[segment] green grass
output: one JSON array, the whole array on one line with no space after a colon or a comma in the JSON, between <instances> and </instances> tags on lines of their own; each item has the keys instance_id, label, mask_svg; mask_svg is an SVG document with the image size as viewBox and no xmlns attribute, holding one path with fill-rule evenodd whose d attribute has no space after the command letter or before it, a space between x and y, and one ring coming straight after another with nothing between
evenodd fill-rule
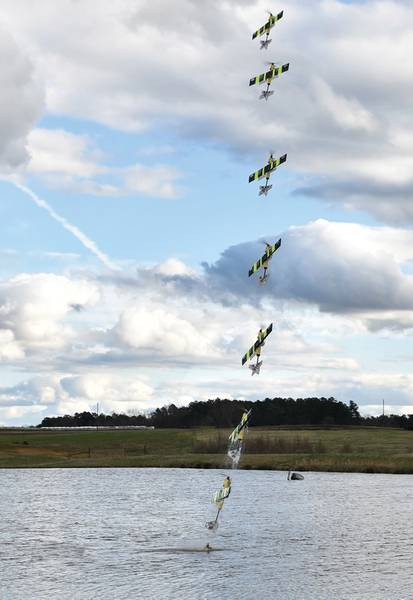
<instances>
[{"instance_id":1,"label":"green grass","mask_svg":"<svg viewBox=\"0 0 413 600\"><path fill-rule=\"evenodd\" d=\"M226 464L226 447L229 430L217 430L210 428L184 430L180 429L152 430L47 432L38 430L16 431L0 431L0 468L37 467L189 467L206 468L221 467ZM327 429L308 427L304 428L251 428L248 433L245 448L240 467L248 469L287 469L323 471L413 473L413 432L399 429L381 428L333 428Z\"/></svg>"}]
</instances>

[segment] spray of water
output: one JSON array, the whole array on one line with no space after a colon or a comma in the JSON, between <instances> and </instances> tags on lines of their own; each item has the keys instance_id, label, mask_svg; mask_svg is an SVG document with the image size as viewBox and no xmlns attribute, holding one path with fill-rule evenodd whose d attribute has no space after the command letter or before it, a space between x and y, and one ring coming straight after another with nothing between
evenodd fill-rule
<instances>
[{"instance_id":1,"label":"spray of water","mask_svg":"<svg viewBox=\"0 0 413 600\"><path fill-rule=\"evenodd\" d=\"M239 440L236 442L230 442L228 447L227 456L229 457L232 470L233 469L237 469L242 453L243 443Z\"/></svg>"},{"instance_id":2,"label":"spray of water","mask_svg":"<svg viewBox=\"0 0 413 600\"><path fill-rule=\"evenodd\" d=\"M244 443L244 439L246 434L248 430L248 420L251 413L251 410L244 412L241 421L237 427L232 433L229 438L229 442L228 446L227 455L230 460L231 465L233 469L237 469L241 457Z\"/></svg>"},{"instance_id":3,"label":"spray of water","mask_svg":"<svg viewBox=\"0 0 413 600\"><path fill-rule=\"evenodd\" d=\"M227 454L232 469L237 469L242 454L244 439L247 432L248 419L251 412L251 410L244 413L243 417L240 423L230 436L228 445ZM229 495L231 487L231 481L229 477L225 478L229 484L225 482L221 490L215 492L213 500L217 508L217 513L215 519L207 522L205 525L208 530L214 533L218 527L218 519L224 504L224 501Z\"/></svg>"}]
</instances>

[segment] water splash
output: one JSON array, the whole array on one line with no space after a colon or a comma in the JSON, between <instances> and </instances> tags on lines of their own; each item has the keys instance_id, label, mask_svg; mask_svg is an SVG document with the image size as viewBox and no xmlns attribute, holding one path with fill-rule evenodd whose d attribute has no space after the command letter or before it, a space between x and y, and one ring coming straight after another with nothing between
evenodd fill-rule
<instances>
[{"instance_id":1,"label":"water splash","mask_svg":"<svg viewBox=\"0 0 413 600\"><path fill-rule=\"evenodd\" d=\"M229 457L230 461L230 465L232 469L237 469L241 458L242 452L242 443L240 444L234 443L230 443L228 447L227 456Z\"/></svg>"},{"instance_id":2,"label":"water splash","mask_svg":"<svg viewBox=\"0 0 413 600\"><path fill-rule=\"evenodd\" d=\"M251 414L251 410L244 412L240 422L234 430L229 437L229 443L228 447L227 454L231 462L232 469L237 469L242 453L244 443L244 439L246 434L248 430L248 424L249 418Z\"/></svg>"},{"instance_id":3,"label":"water splash","mask_svg":"<svg viewBox=\"0 0 413 600\"><path fill-rule=\"evenodd\" d=\"M251 410L244 412L240 422L229 437L229 442L227 452L227 456L230 462L230 467L233 469L237 469L241 458L244 440L246 434L248 429L248 421L251 414ZM216 519L206 522L205 526L209 531L214 532L218 529L218 520L220 513L223 508L225 500L229 497L232 483L230 478L227 476L221 489L215 492L212 502L214 503L217 509Z\"/></svg>"}]
</instances>

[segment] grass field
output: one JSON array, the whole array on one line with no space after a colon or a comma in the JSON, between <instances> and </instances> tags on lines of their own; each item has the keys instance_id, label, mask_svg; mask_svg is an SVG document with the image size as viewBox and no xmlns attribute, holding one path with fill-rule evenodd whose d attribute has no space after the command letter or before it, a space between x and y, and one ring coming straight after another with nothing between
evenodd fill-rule
<instances>
[{"instance_id":1,"label":"grass field","mask_svg":"<svg viewBox=\"0 0 413 600\"><path fill-rule=\"evenodd\" d=\"M36 430L14 431L0 431L0 468L39 467L196 467L200 468L223 467L226 463L226 447L229 430L204 429L195 429L70 431L58 432ZM413 432L399 429L381 428L352 428L325 429L309 428L298 429L250 428L240 467L248 469L286 469L322 471L402 473L413 473Z\"/></svg>"}]
</instances>

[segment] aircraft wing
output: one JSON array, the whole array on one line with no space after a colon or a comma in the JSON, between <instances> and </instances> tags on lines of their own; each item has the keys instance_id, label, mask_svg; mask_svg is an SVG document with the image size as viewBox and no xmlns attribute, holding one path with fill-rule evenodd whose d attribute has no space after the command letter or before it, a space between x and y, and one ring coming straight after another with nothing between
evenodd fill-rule
<instances>
[{"instance_id":1,"label":"aircraft wing","mask_svg":"<svg viewBox=\"0 0 413 600\"><path fill-rule=\"evenodd\" d=\"M249 182L260 179L265 176L274 169L272 169L270 163L268 163L265 166L253 173L249 175Z\"/></svg>"},{"instance_id":2,"label":"aircraft wing","mask_svg":"<svg viewBox=\"0 0 413 600\"><path fill-rule=\"evenodd\" d=\"M269 23L270 21L273 26L278 20L280 20L283 16L283 10L276 15L271 15L269 19Z\"/></svg>"},{"instance_id":3,"label":"aircraft wing","mask_svg":"<svg viewBox=\"0 0 413 600\"><path fill-rule=\"evenodd\" d=\"M250 79L249 86L251 86L255 84L261 84L268 80L272 80L273 78L278 76L277 71L283 67L275 67L270 69L270 70L266 72L256 76Z\"/></svg>"},{"instance_id":4,"label":"aircraft wing","mask_svg":"<svg viewBox=\"0 0 413 600\"><path fill-rule=\"evenodd\" d=\"M282 18L283 14L283 11L282 11L276 15L270 15L269 19L265 25L252 34L252 39L254 39L259 36L263 35L265 33L269 32L271 28L275 25L276 21L277 21Z\"/></svg>"},{"instance_id":5,"label":"aircraft wing","mask_svg":"<svg viewBox=\"0 0 413 600\"><path fill-rule=\"evenodd\" d=\"M244 413L244 414L240 422L230 435L228 439L233 443L237 440L238 435L248 424L249 418L251 414L252 410L251 408L248 412Z\"/></svg>"},{"instance_id":6,"label":"aircraft wing","mask_svg":"<svg viewBox=\"0 0 413 600\"><path fill-rule=\"evenodd\" d=\"M242 358L242 365L244 365L247 361L248 360L252 358L255 354L256 349L261 346L264 341L268 336L271 332L273 327L273 324L271 323L264 333L263 337L262 337L261 341L256 341Z\"/></svg>"},{"instance_id":7,"label":"aircraft wing","mask_svg":"<svg viewBox=\"0 0 413 600\"><path fill-rule=\"evenodd\" d=\"M217 503L221 502L227 498L230 494L231 489L232 488L228 487L226 488L222 488L214 493L212 501L213 503Z\"/></svg>"},{"instance_id":8,"label":"aircraft wing","mask_svg":"<svg viewBox=\"0 0 413 600\"><path fill-rule=\"evenodd\" d=\"M277 77L283 73L288 71L289 69L289 63L286 63L286 64L276 67L272 69L268 72L265 74L269 77L266 78L269 79L270 78L269 74L272 73L272 77Z\"/></svg>"},{"instance_id":9,"label":"aircraft wing","mask_svg":"<svg viewBox=\"0 0 413 600\"><path fill-rule=\"evenodd\" d=\"M287 161L287 153L276 160L270 159L266 166L260 169L253 173L249 177L249 182L260 179L277 168L280 165Z\"/></svg>"},{"instance_id":10,"label":"aircraft wing","mask_svg":"<svg viewBox=\"0 0 413 600\"><path fill-rule=\"evenodd\" d=\"M265 73L258 75L250 79L249 84L249 86L251 86L255 84L260 84L264 82L268 73Z\"/></svg>"},{"instance_id":11,"label":"aircraft wing","mask_svg":"<svg viewBox=\"0 0 413 600\"><path fill-rule=\"evenodd\" d=\"M268 164L267 166L269 167L268 170L271 171L275 170L277 167L286 162L287 158L287 154L285 154L275 160L271 159L270 159Z\"/></svg>"},{"instance_id":12,"label":"aircraft wing","mask_svg":"<svg viewBox=\"0 0 413 600\"><path fill-rule=\"evenodd\" d=\"M279 239L275 244L271 245L271 247L268 253L266 253L253 265L249 271L249 276L250 276L261 268L264 261L269 259L279 248L281 245L281 239Z\"/></svg>"},{"instance_id":13,"label":"aircraft wing","mask_svg":"<svg viewBox=\"0 0 413 600\"><path fill-rule=\"evenodd\" d=\"M281 66L272 68L268 71L264 73L251 78L249 82L249 86L256 84L260 84L266 81L272 80L280 75L285 72L289 70L289 62Z\"/></svg>"}]
</instances>

